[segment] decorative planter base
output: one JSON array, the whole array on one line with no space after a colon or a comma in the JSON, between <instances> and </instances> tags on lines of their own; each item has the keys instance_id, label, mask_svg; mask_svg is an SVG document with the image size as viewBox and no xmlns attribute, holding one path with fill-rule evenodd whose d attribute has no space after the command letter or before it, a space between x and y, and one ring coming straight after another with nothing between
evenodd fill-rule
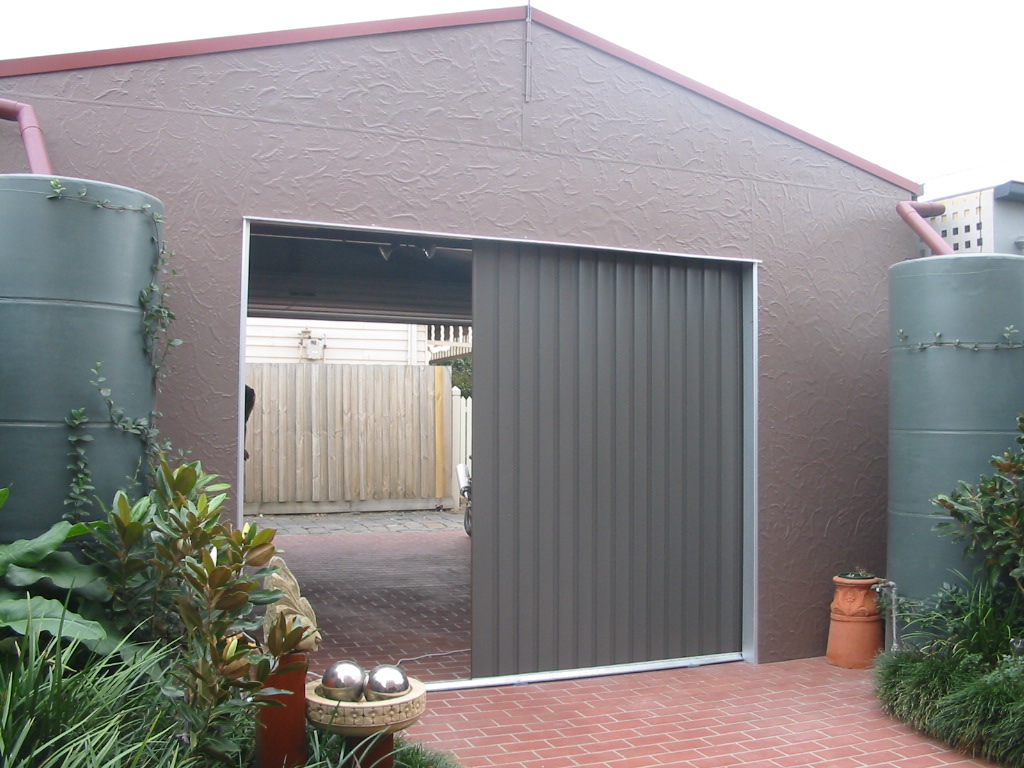
<instances>
[{"instance_id":1,"label":"decorative planter base","mask_svg":"<svg viewBox=\"0 0 1024 768\"><path fill-rule=\"evenodd\" d=\"M407 693L396 698L378 701L342 702L323 697L321 682L313 681L306 685L307 716L315 727L345 736L347 754L354 756L356 765L366 765L378 768L393 768L394 733L415 724L426 709L426 689L422 682L414 678L409 678L410 689Z\"/></svg>"},{"instance_id":2,"label":"decorative planter base","mask_svg":"<svg viewBox=\"0 0 1024 768\"><path fill-rule=\"evenodd\" d=\"M420 680L409 677L409 692L397 698L377 701L344 702L326 698L322 695L320 681L310 681L306 686L307 717L316 727L348 737L364 737L384 731L392 733L405 729L414 724L426 709L426 688Z\"/></svg>"}]
</instances>

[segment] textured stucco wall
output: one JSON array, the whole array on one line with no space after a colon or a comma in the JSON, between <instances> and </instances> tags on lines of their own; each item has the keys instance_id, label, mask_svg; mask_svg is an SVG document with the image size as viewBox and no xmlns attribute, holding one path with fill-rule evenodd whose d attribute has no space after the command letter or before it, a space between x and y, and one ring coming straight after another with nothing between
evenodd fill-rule
<instances>
[{"instance_id":1,"label":"textured stucco wall","mask_svg":"<svg viewBox=\"0 0 1024 768\"><path fill-rule=\"evenodd\" d=\"M0 97L31 103L40 115L56 168L61 176L95 178L147 190L167 207L168 236L183 272L171 301L180 318L175 331L184 339L161 397L165 432L229 479L235 473L242 225L244 215L760 258L760 648L762 661L823 654L832 572L855 563L879 569L884 565L886 462L886 267L914 253L915 241L893 212L905 191L652 74L539 25L534 27L532 81L526 83L524 22L507 22L294 45L0 80ZM15 130L0 135L0 169L26 171Z\"/></svg>"}]
</instances>

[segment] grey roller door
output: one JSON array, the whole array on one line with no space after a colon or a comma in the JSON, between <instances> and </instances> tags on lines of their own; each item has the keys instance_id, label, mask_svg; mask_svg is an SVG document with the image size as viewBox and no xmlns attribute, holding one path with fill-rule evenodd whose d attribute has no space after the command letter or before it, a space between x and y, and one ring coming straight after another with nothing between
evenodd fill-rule
<instances>
[{"instance_id":1,"label":"grey roller door","mask_svg":"<svg viewBox=\"0 0 1024 768\"><path fill-rule=\"evenodd\" d=\"M737 652L741 645L742 499L743 264L518 243L480 241L473 245L474 386L473 675L481 677Z\"/></svg>"}]
</instances>

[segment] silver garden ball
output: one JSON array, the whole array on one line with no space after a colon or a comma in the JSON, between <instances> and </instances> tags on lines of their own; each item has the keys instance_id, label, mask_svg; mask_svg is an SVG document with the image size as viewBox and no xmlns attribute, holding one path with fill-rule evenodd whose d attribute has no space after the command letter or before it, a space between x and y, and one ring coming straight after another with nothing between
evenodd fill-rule
<instances>
[{"instance_id":1,"label":"silver garden ball","mask_svg":"<svg viewBox=\"0 0 1024 768\"><path fill-rule=\"evenodd\" d=\"M401 696L408 692L410 687L409 680L405 672L396 665L379 665L369 672L364 692L368 701L384 700Z\"/></svg>"},{"instance_id":2,"label":"silver garden ball","mask_svg":"<svg viewBox=\"0 0 1024 768\"><path fill-rule=\"evenodd\" d=\"M326 698L339 701L357 701L362 697L367 679L367 673L361 666L351 661L339 661L330 665L324 674L321 683L323 694Z\"/></svg>"}]
</instances>

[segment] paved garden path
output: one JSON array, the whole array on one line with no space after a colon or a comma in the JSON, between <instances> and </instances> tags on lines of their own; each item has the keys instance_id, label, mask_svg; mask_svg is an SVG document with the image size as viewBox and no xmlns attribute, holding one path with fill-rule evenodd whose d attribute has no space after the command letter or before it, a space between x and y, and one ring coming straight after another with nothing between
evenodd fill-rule
<instances>
[{"instance_id":1,"label":"paved garden path","mask_svg":"<svg viewBox=\"0 0 1024 768\"><path fill-rule=\"evenodd\" d=\"M833 668L822 657L756 666L742 663L526 685L429 692L426 715L407 732L412 738L452 752L466 768L573 768L580 765L613 768L657 768L663 766L722 768L740 766L837 768L991 766L984 761L970 759L918 734L882 713L872 691L871 672ZM425 647L443 653L406 664L411 674L427 681L469 677L469 539L461 529L461 515L441 513L338 513L256 518L261 525L279 528L278 542L315 608L325 633L325 646L311 660L311 669L319 674L333 660L351 657L365 665L401 660Z\"/></svg>"}]
</instances>

